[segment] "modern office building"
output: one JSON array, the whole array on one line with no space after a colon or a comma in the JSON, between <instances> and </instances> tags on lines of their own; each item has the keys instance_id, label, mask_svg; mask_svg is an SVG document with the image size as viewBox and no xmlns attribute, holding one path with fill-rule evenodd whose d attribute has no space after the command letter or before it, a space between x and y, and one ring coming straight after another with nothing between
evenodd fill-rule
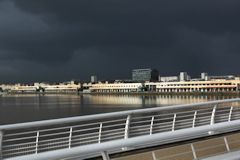
<instances>
[{"instance_id":1,"label":"modern office building","mask_svg":"<svg viewBox=\"0 0 240 160\"><path fill-rule=\"evenodd\" d=\"M159 72L155 69L135 69L133 70L132 71L132 80L134 81L141 82L150 81L154 82L158 81L159 77Z\"/></svg>"}]
</instances>

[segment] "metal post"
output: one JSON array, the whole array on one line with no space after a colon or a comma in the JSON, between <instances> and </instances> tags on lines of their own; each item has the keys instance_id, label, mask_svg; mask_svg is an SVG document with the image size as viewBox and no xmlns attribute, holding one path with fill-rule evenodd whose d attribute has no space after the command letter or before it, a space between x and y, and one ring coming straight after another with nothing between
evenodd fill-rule
<instances>
[{"instance_id":1,"label":"metal post","mask_svg":"<svg viewBox=\"0 0 240 160\"><path fill-rule=\"evenodd\" d=\"M231 106L228 119L229 123L231 120L233 108L233 106Z\"/></svg>"},{"instance_id":2,"label":"metal post","mask_svg":"<svg viewBox=\"0 0 240 160\"><path fill-rule=\"evenodd\" d=\"M102 123L100 123L99 130L99 134L98 143L101 143L101 139L102 129Z\"/></svg>"},{"instance_id":3,"label":"metal post","mask_svg":"<svg viewBox=\"0 0 240 160\"><path fill-rule=\"evenodd\" d=\"M154 116L152 116L150 127L150 135L152 135L153 126L154 120Z\"/></svg>"},{"instance_id":4,"label":"metal post","mask_svg":"<svg viewBox=\"0 0 240 160\"><path fill-rule=\"evenodd\" d=\"M193 119L192 128L196 127L195 126L196 118L197 114L197 110L196 112L195 110Z\"/></svg>"},{"instance_id":5,"label":"metal post","mask_svg":"<svg viewBox=\"0 0 240 160\"><path fill-rule=\"evenodd\" d=\"M126 121L125 126L124 139L128 139L129 137L130 123L131 119L131 115L128 115ZM123 147L122 149L123 151L127 150L127 147Z\"/></svg>"},{"instance_id":6,"label":"metal post","mask_svg":"<svg viewBox=\"0 0 240 160\"><path fill-rule=\"evenodd\" d=\"M125 128L124 139L128 139L129 137L129 133L130 123L131 115L128 115L126 121Z\"/></svg>"},{"instance_id":7,"label":"metal post","mask_svg":"<svg viewBox=\"0 0 240 160\"><path fill-rule=\"evenodd\" d=\"M102 152L101 152L103 160L110 160L110 158L107 152L108 151L104 151Z\"/></svg>"},{"instance_id":8,"label":"metal post","mask_svg":"<svg viewBox=\"0 0 240 160\"><path fill-rule=\"evenodd\" d=\"M4 132L0 131L0 160L2 159L2 143L3 137L3 133Z\"/></svg>"},{"instance_id":9,"label":"metal post","mask_svg":"<svg viewBox=\"0 0 240 160\"><path fill-rule=\"evenodd\" d=\"M226 137L224 135L224 141L227 151L230 152L230 148Z\"/></svg>"},{"instance_id":10,"label":"metal post","mask_svg":"<svg viewBox=\"0 0 240 160\"><path fill-rule=\"evenodd\" d=\"M213 125L215 123L214 119L215 121L215 117L216 107L218 106L215 105L212 111L211 119L210 124L211 125Z\"/></svg>"},{"instance_id":11,"label":"metal post","mask_svg":"<svg viewBox=\"0 0 240 160\"><path fill-rule=\"evenodd\" d=\"M157 160L156 155L154 151L152 151L152 158L153 160Z\"/></svg>"},{"instance_id":12,"label":"metal post","mask_svg":"<svg viewBox=\"0 0 240 160\"><path fill-rule=\"evenodd\" d=\"M36 143L35 154L39 153L38 152L38 148L39 136L39 131L37 131L36 139Z\"/></svg>"},{"instance_id":13,"label":"metal post","mask_svg":"<svg viewBox=\"0 0 240 160\"><path fill-rule=\"evenodd\" d=\"M71 147L72 135L72 129L73 131L72 127L70 127L69 136L69 150Z\"/></svg>"},{"instance_id":14,"label":"metal post","mask_svg":"<svg viewBox=\"0 0 240 160\"><path fill-rule=\"evenodd\" d=\"M195 149L192 143L190 144L192 152L194 159L195 160L197 160L197 157Z\"/></svg>"},{"instance_id":15,"label":"metal post","mask_svg":"<svg viewBox=\"0 0 240 160\"><path fill-rule=\"evenodd\" d=\"M175 113L173 118L172 131L176 130L175 129L175 125L176 117L176 113Z\"/></svg>"}]
</instances>

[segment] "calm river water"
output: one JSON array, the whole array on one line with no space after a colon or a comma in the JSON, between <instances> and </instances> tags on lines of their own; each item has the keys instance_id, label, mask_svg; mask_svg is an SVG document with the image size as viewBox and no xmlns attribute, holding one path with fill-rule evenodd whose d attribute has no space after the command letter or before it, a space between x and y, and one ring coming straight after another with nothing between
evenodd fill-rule
<instances>
[{"instance_id":1,"label":"calm river water","mask_svg":"<svg viewBox=\"0 0 240 160\"><path fill-rule=\"evenodd\" d=\"M7 124L49 119L76 116L93 114L110 112L127 110L145 108L171 105L178 104L183 104L201 102L217 99L230 98L234 98L229 96L222 97L216 96L197 96L161 95L151 95L147 96L137 95L4 95L0 97L0 124Z\"/></svg>"}]
</instances>

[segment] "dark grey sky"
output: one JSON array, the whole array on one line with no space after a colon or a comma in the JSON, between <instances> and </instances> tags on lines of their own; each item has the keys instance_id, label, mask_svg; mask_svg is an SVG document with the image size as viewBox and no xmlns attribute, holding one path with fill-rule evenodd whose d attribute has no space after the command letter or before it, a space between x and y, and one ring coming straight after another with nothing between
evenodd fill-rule
<instances>
[{"instance_id":1,"label":"dark grey sky","mask_svg":"<svg viewBox=\"0 0 240 160\"><path fill-rule=\"evenodd\" d=\"M21 82L44 81L59 81L75 79L88 80L91 74L95 74L101 79L122 79L130 78L131 74L131 69L148 67L157 68L162 75L175 75L182 71L188 71L191 75L196 76L203 71L216 75L223 74L239 74L240 62L240 0L161 0L143 0L48 0L0 0L0 82Z\"/></svg>"}]
</instances>

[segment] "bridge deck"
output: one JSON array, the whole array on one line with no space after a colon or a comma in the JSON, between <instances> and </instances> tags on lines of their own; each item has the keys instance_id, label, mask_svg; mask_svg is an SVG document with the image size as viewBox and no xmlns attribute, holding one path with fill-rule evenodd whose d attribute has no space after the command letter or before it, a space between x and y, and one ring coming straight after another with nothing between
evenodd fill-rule
<instances>
[{"instance_id":1,"label":"bridge deck","mask_svg":"<svg viewBox=\"0 0 240 160\"><path fill-rule=\"evenodd\" d=\"M134 159L143 160L150 160L148 159L157 160L191 160L195 159L212 160L222 160L229 159L225 157L236 157L237 153L239 153L240 151L240 133L238 132L239 133L234 133L220 136L220 137L209 138L205 140L199 140L195 141L195 140L187 143L181 144L171 144L174 146L167 147L167 146L156 149L152 148L147 151L138 151L138 153L125 153L129 155L124 156L118 155L113 156L113 160L136 160Z\"/></svg>"}]
</instances>

